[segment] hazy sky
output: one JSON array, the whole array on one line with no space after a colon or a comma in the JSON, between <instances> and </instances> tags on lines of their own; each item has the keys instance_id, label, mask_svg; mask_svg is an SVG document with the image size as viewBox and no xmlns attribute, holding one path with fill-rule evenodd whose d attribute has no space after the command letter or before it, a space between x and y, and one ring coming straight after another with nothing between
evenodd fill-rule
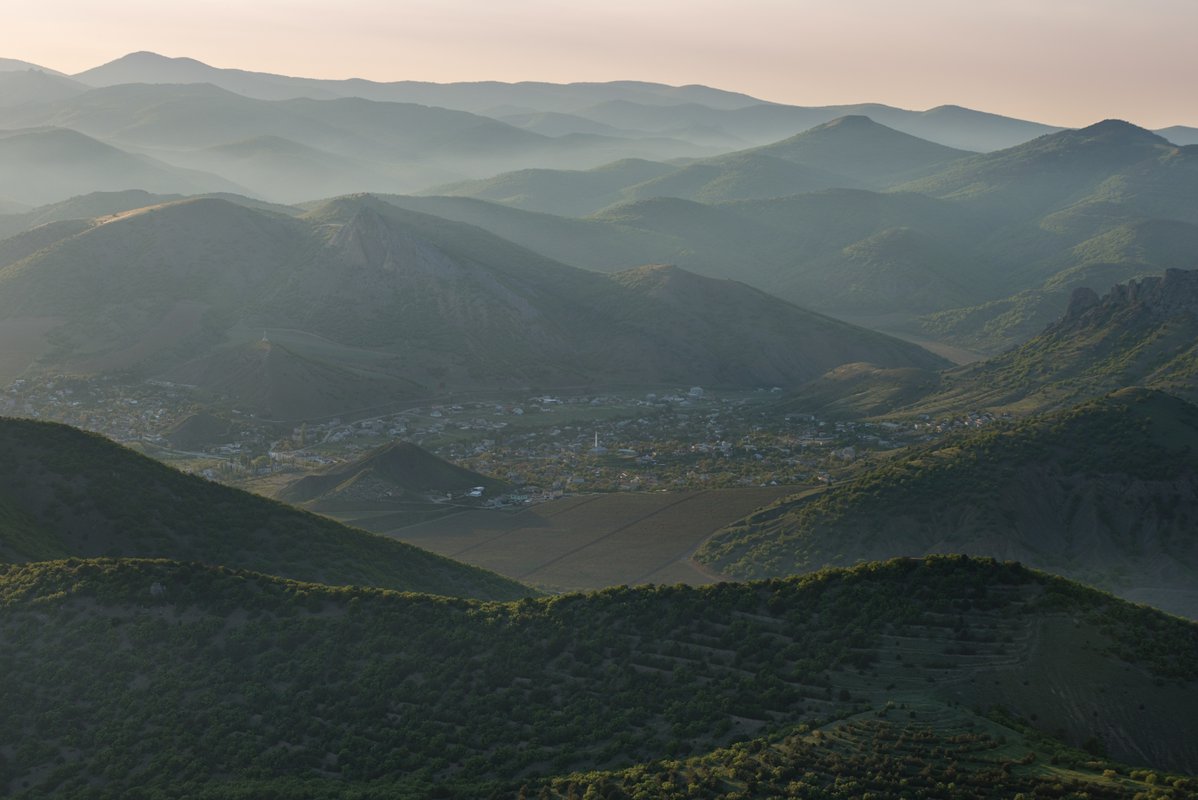
<instances>
[{"instance_id":1,"label":"hazy sky","mask_svg":"<svg viewBox=\"0 0 1198 800\"><path fill-rule=\"evenodd\" d=\"M557 82L638 79L678 84L699 83L745 92L774 101L808 105L875 101L916 109L951 103L1064 125L1080 125L1115 116L1151 127L1198 122L1198 0L187 0L5 0L0 55L74 73L138 49L196 58L214 65L316 77L363 77L378 80L541 80Z\"/></svg>"}]
</instances>

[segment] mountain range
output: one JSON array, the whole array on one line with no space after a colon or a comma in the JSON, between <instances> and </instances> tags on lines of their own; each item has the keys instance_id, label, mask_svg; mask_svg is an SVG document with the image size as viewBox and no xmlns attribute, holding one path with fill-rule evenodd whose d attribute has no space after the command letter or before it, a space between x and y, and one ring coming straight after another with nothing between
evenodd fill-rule
<instances>
[{"instance_id":1,"label":"mountain range","mask_svg":"<svg viewBox=\"0 0 1198 800\"><path fill-rule=\"evenodd\" d=\"M72 79L26 68L0 72L12 91L0 106L0 126L27 132L6 136L21 144L35 131L46 154L30 174L21 154L13 155L5 198L14 211L97 189L145 189L166 194L230 192L292 203L354 192L412 192L428 186L555 215L599 215L587 226L429 199L419 210L439 209L566 264L607 270L667 262L714 277L731 277L821 311L904 335L990 353L1025 341L1057 315L1074 287L1097 289L1168 268L1185 268L1195 225L1193 155L1190 147L1113 119L1076 131L1061 131L949 107L914 115L879 105L803 110L709 89L630 83L570 85L518 84L427 85L313 81L218 69L142 52ZM743 121L700 143L670 129L712 128L711 114ZM935 133L954 130L1017 137L973 144ZM556 114L550 133L536 132L534 117ZM28 102L39 82L58 81L41 100ZM571 131L565 116L590 121L588 131ZM904 209L877 219L872 209L883 203ZM694 205L661 204L662 197L696 201ZM840 208L832 223L820 207ZM1186 142L1183 127L1164 132Z\"/></svg>"},{"instance_id":2,"label":"mountain range","mask_svg":"<svg viewBox=\"0 0 1198 800\"><path fill-rule=\"evenodd\" d=\"M210 84L244 96L265 100L358 97L379 102L416 103L489 115L530 126L545 122L539 115L554 114L554 135L605 133L639 138L661 136L718 145L764 144L848 114L867 114L908 133L964 149L983 150L999 149L1057 129L1051 126L946 105L921 113L875 104L807 108L766 102L744 94L695 85L676 87L636 81L559 84L524 82L512 84L491 81L444 84L409 81L381 83L361 80L327 81L215 68L189 58L168 58L152 53L133 53L73 77L86 86L103 87L122 84Z\"/></svg>"},{"instance_id":3,"label":"mountain range","mask_svg":"<svg viewBox=\"0 0 1198 800\"><path fill-rule=\"evenodd\" d=\"M324 416L448 388L684 383L723 386L795 386L841 363L866 360L883 365L937 367L941 360L914 346L806 311L736 282L707 279L676 268L652 267L606 275L566 267L475 228L397 208L368 195L331 200L297 219L213 198L160 204L99 219L82 231L66 227L57 241L37 241L39 249L0 269L0 319L51 318L59 322L52 351L42 356L37 369L87 374L130 372L193 386L277 420Z\"/></svg>"},{"instance_id":4,"label":"mountain range","mask_svg":"<svg viewBox=\"0 0 1198 800\"><path fill-rule=\"evenodd\" d=\"M1055 133L1006 150L971 156L922 143L868 120L849 117L772 146L699 162L647 180L632 172L622 190L606 184L600 193L579 188L597 181L587 172L513 174L445 190L529 209L554 210L555 198L571 195L591 214L578 222L435 197L391 201L470 222L570 264L609 270L645 260L666 261L713 276L734 277L823 311L986 352L995 352L1030 338L1060 313L1074 288L1088 286L1102 292L1115 283L1170 268L1192 268L1198 191L1192 147L1179 147L1150 132L1124 122L1106 121L1081 130ZM851 188L820 189L819 180L846 188L861 185L849 172L868 154L878 175L926 170L926 177L892 183L885 193ZM802 167L820 171L797 176L790 196L781 196L787 170L759 170L761 158L803 154L815 154ZM653 187L704 202L688 205L663 198L633 200ZM921 158L900 158L906 144Z\"/></svg>"},{"instance_id":5,"label":"mountain range","mask_svg":"<svg viewBox=\"0 0 1198 800\"><path fill-rule=\"evenodd\" d=\"M640 162L622 162L586 171L525 170L487 179L428 189L421 194L472 197L499 202L528 210L581 217L624 202L664 197L673 197L709 203L779 197L832 188L860 188L881 189L934 172L971 153L923 140L881 125L864 116L844 116L769 145L693 161L681 167Z\"/></svg>"},{"instance_id":6,"label":"mountain range","mask_svg":"<svg viewBox=\"0 0 1198 800\"><path fill-rule=\"evenodd\" d=\"M272 500L178 471L98 436L46 421L0 419L0 795L21 798L680 798L1183 798L1198 794L1198 327L1198 134L1183 125L1154 132L1114 119L1072 131L951 106L916 112L875 104L802 108L696 85L325 81L226 69L142 51L72 76L0 58L0 404L18 414L56 416L110 431L205 475L238 476ZM551 587L644 584L546 596L525 584L396 541L398 537ZM511 485L394 438L406 433Z\"/></svg>"}]
</instances>

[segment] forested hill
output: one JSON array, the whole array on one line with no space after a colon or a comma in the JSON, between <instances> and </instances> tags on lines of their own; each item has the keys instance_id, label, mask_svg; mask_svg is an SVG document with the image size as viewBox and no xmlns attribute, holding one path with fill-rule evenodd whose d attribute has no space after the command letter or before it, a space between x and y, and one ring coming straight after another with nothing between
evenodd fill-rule
<instances>
[{"instance_id":1,"label":"forested hill","mask_svg":"<svg viewBox=\"0 0 1198 800\"><path fill-rule=\"evenodd\" d=\"M1077 746L1151 769L1198 770L1198 626L1015 565L958 558L896 561L761 583L631 589L495 604L357 588L331 588L214 567L166 561L75 560L5 567L0 573L0 641L19 645L0 647L0 785L15 797L510 797L551 791L545 780L590 770L655 766L660 758L712 752L733 742L753 740L756 753L776 734L794 734L839 718L905 714L953 737L962 724L1010 738L1016 758L998 752L988 768L963 758L955 768L960 787L990 784L996 793L1041 782L1025 765ZM1101 789L1107 760L1090 755L1074 774ZM1008 717L996 728L972 712L1000 703ZM893 774L881 796L898 796L904 784ZM850 756L855 770L869 766L867 751Z\"/></svg>"}]
</instances>

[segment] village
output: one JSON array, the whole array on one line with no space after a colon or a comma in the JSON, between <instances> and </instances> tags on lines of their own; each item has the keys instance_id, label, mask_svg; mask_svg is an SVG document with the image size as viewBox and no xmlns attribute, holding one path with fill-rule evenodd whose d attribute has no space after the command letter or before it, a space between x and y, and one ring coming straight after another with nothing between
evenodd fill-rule
<instances>
[{"instance_id":1,"label":"village","mask_svg":"<svg viewBox=\"0 0 1198 800\"><path fill-rule=\"evenodd\" d=\"M511 494L485 499L491 505L534 503L574 493L811 484L834 482L904 446L937 438L952 430L990 425L996 418L982 413L947 420L833 421L789 409L779 388L732 392L685 387L668 390L491 398L413 406L366 418L312 420L285 429L240 410L209 411L194 400L187 387L157 381L123 382L106 377L16 381L0 395L0 414L63 422L99 433L190 472L225 483L268 493L270 487L331 465L346 462L390 441L410 441L445 459L513 486ZM223 420L209 442L181 435L202 418Z\"/></svg>"}]
</instances>

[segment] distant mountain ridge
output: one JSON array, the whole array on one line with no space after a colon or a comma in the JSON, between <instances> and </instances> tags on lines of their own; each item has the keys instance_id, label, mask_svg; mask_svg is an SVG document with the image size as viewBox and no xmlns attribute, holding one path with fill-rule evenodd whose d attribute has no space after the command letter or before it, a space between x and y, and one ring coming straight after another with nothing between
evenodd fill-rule
<instances>
[{"instance_id":1,"label":"distant mountain ridge","mask_svg":"<svg viewBox=\"0 0 1198 800\"><path fill-rule=\"evenodd\" d=\"M942 106L924 111L910 111L875 103L820 107L804 107L768 102L745 94L696 85L676 86L634 81L558 84L539 82L506 83L490 81L443 84L409 81L383 83L359 79L322 80L212 67L190 58L171 58L148 52L132 53L74 76L81 83L99 87L130 83L208 83L248 97L265 100L353 97L386 102L412 102L507 118L539 112L561 115L552 135L605 132L634 136L667 135L733 149L739 144L765 144L848 114L863 114L908 133L953 147L981 151L1005 148L1060 128L952 106ZM570 126L567 116L574 116L579 122Z\"/></svg>"},{"instance_id":2,"label":"distant mountain ridge","mask_svg":"<svg viewBox=\"0 0 1198 800\"><path fill-rule=\"evenodd\" d=\"M291 202L330 196L348 190L413 191L424 186L530 166L585 168L628 157L667 158L710 154L712 148L666 137L619 137L585 134L548 137L480 114L411 102L396 102L347 97L260 100L205 83L123 83L77 92L59 93L40 102L0 104L0 128L64 127L124 150L143 153L178 166L217 170L230 183L245 181L253 192L269 200ZM257 149L227 149L249 140L257 141ZM354 164L349 176L336 174Z\"/></svg>"},{"instance_id":3,"label":"distant mountain ridge","mask_svg":"<svg viewBox=\"0 0 1198 800\"><path fill-rule=\"evenodd\" d=\"M1127 245L1127 239L1156 239L1151 223L1198 224L1196 151L1129 123L1111 119L1073 132L948 106L915 113L876 104L800 108L710 89L627 82L570 85L477 83L447 86L304 80L227 69L142 52L89 73L95 86L30 70L0 73L0 83L12 79L11 102L0 101L0 127L71 129L134 160L152 158L195 180L165 182L122 168L126 180L165 194L231 192L290 203L353 192L404 193L431 186L552 214L600 214L594 226L492 214L484 206L458 206L452 214L565 264L610 270L667 262L714 277L731 277L846 319L989 354L1024 341L1058 313L1071 290L1082 285L1103 291L1112 284L1168 268L1190 267L1178 257L1185 231L1168 247ZM19 206L39 205L96 181L54 157L42 160L84 186L11 179L3 199ZM845 210L838 219L790 198L818 192ZM671 196L726 208L714 213L691 206L635 205ZM867 223L880 203L910 208ZM38 103L21 99L40 82L47 95ZM887 201L850 192L885 190ZM224 183L218 187L201 182L196 170ZM944 202L934 214L924 199L929 195ZM1181 141L1186 131L1179 126L1166 132ZM433 102L439 92L461 101ZM109 181L101 189L135 188Z\"/></svg>"},{"instance_id":4,"label":"distant mountain ridge","mask_svg":"<svg viewBox=\"0 0 1198 800\"><path fill-rule=\"evenodd\" d=\"M68 128L56 127L0 131L0 182L11 196L20 198L32 205L44 205L94 191L139 190L164 193L198 194L206 192L244 192L238 184L209 173L176 167L155 159L126 152Z\"/></svg>"},{"instance_id":5,"label":"distant mountain ridge","mask_svg":"<svg viewBox=\"0 0 1198 800\"><path fill-rule=\"evenodd\" d=\"M903 181L881 193L847 188L820 188L819 180L851 186L862 182L848 177L836 182L837 168L850 171L868 148L850 146L857 128L884 142L907 140L906 135L858 120L813 130L793 138L788 146L815 139L839 161L812 161L824 174L808 174L794 196L753 197L755 193L776 195L786 188L764 180L753 182L754 160L782 143L728 157L707 159L623 191L640 199L608 207L578 222L526 215L440 198L398 198L393 201L475 223L565 262L590 268L613 269L640 260L667 261L711 276L733 276L774 293L855 320L906 314L908 332L984 352L996 352L1028 339L1059 314L1073 288L1090 285L1101 292L1116 283L1173 268L1189 268L1198 222L1198 164L1193 147L1177 147L1155 134L1120 121L1107 121L1079 130L1054 133L1007 150L926 163L927 177ZM504 194L483 195L482 187L504 185L521 207L554 210L549 202L536 200L539 187L501 175L472 192L467 184L451 191L504 201ZM653 191L703 201L708 208L641 197ZM576 177L559 172L556 190L561 195ZM903 161L889 156L893 175L901 174ZM731 191L746 199L721 202ZM612 200L611 192L593 199L596 204Z\"/></svg>"},{"instance_id":6,"label":"distant mountain ridge","mask_svg":"<svg viewBox=\"0 0 1198 800\"><path fill-rule=\"evenodd\" d=\"M934 172L971 153L922 140L877 123L864 116L844 116L768 145L692 161L679 167L656 164L622 162L587 171L529 170L427 189L420 194L471 197L499 202L526 210L581 216L624 202L661 197L673 197L710 203L781 197L831 188L860 188L881 189Z\"/></svg>"},{"instance_id":7,"label":"distant mountain ridge","mask_svg":"<svg viewBox=\"0 0 1198 800\"><path fill-rule=\"evenodd\" d=\"M748 95L696 86L673 87L662 84L633 81L562 84L535 82L509 83L486 81L443 84L417 81L378 82L360 79L330 80L303 78L233 69L215 68L191 58L172 58L141 50L75 75L75 79L92 86L108 86L127 83L209 83L257 99L274 100L307 97L318 99L353 97L390 102L414 102L473 111L505 105L528 105L535 97L550 103L556 95L572 98L575 91L590 92L596 101L616 95L677 102L677 98L733 107L758 101Z\"/></svg>"}]
</instances>

